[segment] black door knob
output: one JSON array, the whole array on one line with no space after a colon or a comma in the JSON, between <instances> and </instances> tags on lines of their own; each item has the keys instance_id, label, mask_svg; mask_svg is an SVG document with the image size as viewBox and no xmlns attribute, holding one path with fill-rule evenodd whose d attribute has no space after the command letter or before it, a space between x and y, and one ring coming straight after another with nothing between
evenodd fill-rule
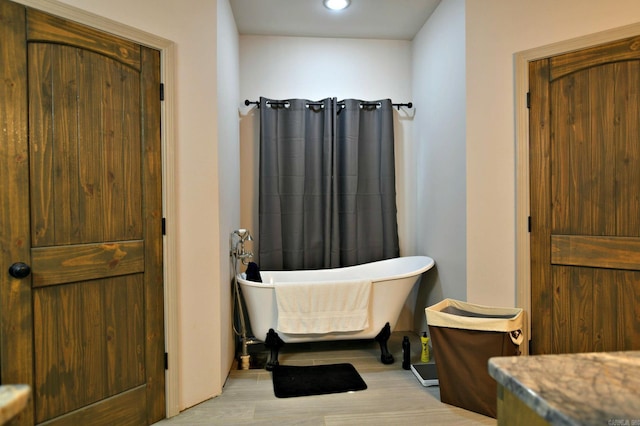
<instances>
[{"instance_id":1,"label":"black door knob","mask_svg":"<svg viewBox=\"0 0 640 426\"><path fill-rule=\"evenodd\" d=\"M9 273L12 277L20 279L23 278L27 277L30 273L31 271L30 266L22 262L17 262L13 264L12 264L9 269Z\"/></svg>"}]
</instances>

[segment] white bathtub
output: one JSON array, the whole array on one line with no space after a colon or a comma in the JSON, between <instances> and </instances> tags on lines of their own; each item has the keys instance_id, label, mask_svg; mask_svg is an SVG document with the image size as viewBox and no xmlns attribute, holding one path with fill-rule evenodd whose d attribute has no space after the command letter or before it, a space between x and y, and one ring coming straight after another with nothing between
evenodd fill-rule
<instances>
[{"instance_id":1,"label":"white bathtub","mask_svg":"<svg viewBox=\"0 0 640 426\"><path fill-rule=\"evenodd\" d=\"M433 267L435 260L425 256L407 256L348 267L332 269L296 271L261 271L262 283L246 280L243 273L237 276L245 301L252 331L255 339L264 340L269 329L273 328L284 342L301 342L331 340L360 339L374 338L388 321L392 331L395 326L401 310L410 292L422 273ZM361 278L372 279L372 284L369 305L369 327L358 332L335 332L323 334L289 334L278 331L278 311L273 283L282 282L295 282L342 281Z\"/></svg>"}]
</instances>

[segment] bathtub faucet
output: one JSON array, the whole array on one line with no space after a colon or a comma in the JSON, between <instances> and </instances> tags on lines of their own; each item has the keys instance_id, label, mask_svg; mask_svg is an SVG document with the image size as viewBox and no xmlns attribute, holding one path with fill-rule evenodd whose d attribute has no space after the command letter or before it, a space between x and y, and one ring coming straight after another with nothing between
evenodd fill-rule
<instances>
[{"instance_id":1,"label":"bathtub faucet","mask_svg":"<svg viewBox=\"0 0 640 426\"><path fill-rule=\"evenodd\" d=\"M242 370L249 369L250 363L250 356L248 352L248 344L253 342L247 335L247 327L245 321L245 316L237 278L239 271L238 259L245 265L249 265L249 261L254 255L250 252L246 251L244 245L246 241L252 241L253 239L249 231L241 228L236 230L231 233L229 242L230 248L230 255L232 259L234 274L233 285L234 313L234 323L233 328L236 335L240 337L242 348L240 358L241 366ZM239 323L236 328L236 321Z\"/></svg>"},{"instance_id":2,"label":"bathtub faucet","mask_svg":"<svg viewBox=\"0 0 640 426\"><path fill-rule=\"evenodd\" d=\"M248 229L242 229L235 230L231 235L230 241L231 251L230 255L240 260L245 266L253 256L254 253L246 251L244 245L246 241L254 241ZM233 242L235 238L237 241L235 244L235 246Z\"/></svg>"}]
</instances>

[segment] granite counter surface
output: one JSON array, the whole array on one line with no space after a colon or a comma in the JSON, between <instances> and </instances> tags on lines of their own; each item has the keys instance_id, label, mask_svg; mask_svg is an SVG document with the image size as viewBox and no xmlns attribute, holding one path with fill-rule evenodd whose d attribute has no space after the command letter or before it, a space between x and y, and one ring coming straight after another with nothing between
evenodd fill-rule
<instances>
[{"instance_id":1,"label":"granite counter surface","mask_svg":"<svg viewBox=\"0 0 640 426\"><path fill-rule=\"evenodd\" d=\"M640 351L612 352L504 357L490 358L489 363L489 374L500 384L510 391L541 417L553 425L640 425Z\"/></svg>"},{"instance_id":2,"label":"granite counter surface","mask_svg":"<svg viewBox=\"0 0 640 426\"><path fill-rule=\"evenodd\" d=\"M19 385L0 385L0 425L4 424L20 412L25 406L30 395L30 387L27 385L17 384Z\"/></svg>"}]
</instances>

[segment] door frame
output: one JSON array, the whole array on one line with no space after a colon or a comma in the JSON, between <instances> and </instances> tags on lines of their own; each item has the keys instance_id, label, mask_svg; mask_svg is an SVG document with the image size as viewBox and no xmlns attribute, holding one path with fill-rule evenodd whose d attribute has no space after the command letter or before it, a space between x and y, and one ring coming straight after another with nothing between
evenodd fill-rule
<instances>
[{"instance_id":1,"label":"door frame","mask_svg":"<svg viewBox=\"0 0 640 426\"><path fill-rule=\"evenodd\" d=\"M175 168L175 143L176 139L174 113L176 100L175 89L176 48L174 42L66 4L53 0L11 0L17 3L121 37L160 51L161 81L164 85L164 100L161 104L161 124L162 170L162 201L163 217L172 219L166 222L166 232L163 238L163 255L165 352L173 355L168 358L168 367L165 371L165 384L166 418L179 414L178 338L177 273L176 255L177 251L176 241L177 229L176 221Z\"/></svg>"},{"instance_id":2,"label":"door frame","mask_svg":"<svg viewBox=\"0 0 640 426\"><path fill-rule=\"evenodd\" d=\"M515 69L515 91L514 95L515 105L516 165L516 259L516 306L524 309L526 313L525 341L530 340L531 332L531 303L530 234L528 230L528 218L530 214L530 194L529 187L530 183L529 164L529 110L527 106L527 94L529 86L529 62L570 52L617 40L640 35L640 23L636 23L531 49L519 52L514 55ZM528 345L523 345L523 351L526 355L529 350Z\"/></svg>"}]
</instances>

